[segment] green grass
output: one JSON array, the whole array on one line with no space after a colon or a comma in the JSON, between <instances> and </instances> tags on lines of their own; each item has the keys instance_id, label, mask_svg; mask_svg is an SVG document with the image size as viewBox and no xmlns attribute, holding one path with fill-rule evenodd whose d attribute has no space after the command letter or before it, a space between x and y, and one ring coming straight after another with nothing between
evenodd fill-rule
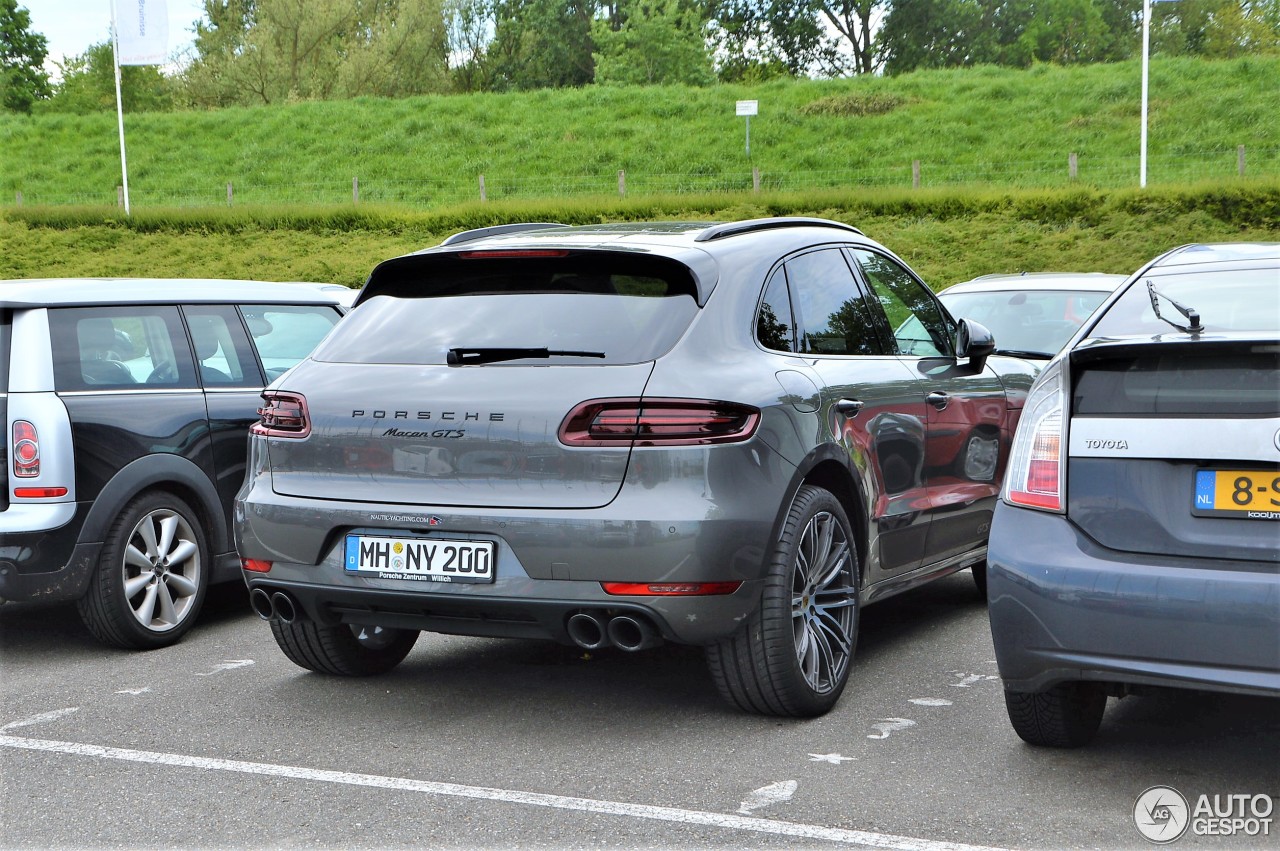
<instances>
[{"instance_id":1,"label":"green grass","mask_svg":"<svg viewBox=\"0 0 1280 851\"><path fill-rule=\"evenodd\" d=\"M829 190L816 192L661 196L642 199L572 199L468 203L428 211L366 205L141 210L129 219L111 209L83 207L11 208L0 217L0 278L78 276L226 277L271 280L314 280L359 285L379 261L432 245L452 232L511 221L558 221L569 223L654 219L732 220L769 215L814 215L853 223L901 255L934 287L992 272L1069 270L1129 273L1158 253L1187 242L1280 239L1280 180L1259 180L1223 186L1216 183L1127 190Z\"/></svg>"},{"instance_id":2,"label":"green grass","mask_svg":"<svg viewBox=\"0 0 1280 851\"><path fill-rule=\"evenodd\" d=\"M226 206L227 184L233 184L235 204L351 203L353 178L359 178L361 201L436 210L479 198L478 177L485 174L487 198L617 197L618 170L625 170L628 195L751 190L751 168L760 168L766 193L847 187L911 187L911 161L921 160L923 185L1066 186L1068 153L1079 154L1081 185L1106 188L1133 187L1138 178L1139 64L1128 62L1070 67L1042 65L1025 70L986 67L828 81L779 80L756 86L617 88L596 86L571 90L283 104L269 107L125 116L133 209L179 206ZM1157 185L1205 180L1236 181L1237 145L1247 146L1248 176L1280 176L1280 56L1222 61L1168 58L1151 63L1149 183ZM19 191L26 204L115 205L121 167L114 114L0 116L0 206L12 206ZM751 159L744 152L744 119L734 116L734 101L758 99L761 113L751 121Z\"/></svg>"}]
</instances>

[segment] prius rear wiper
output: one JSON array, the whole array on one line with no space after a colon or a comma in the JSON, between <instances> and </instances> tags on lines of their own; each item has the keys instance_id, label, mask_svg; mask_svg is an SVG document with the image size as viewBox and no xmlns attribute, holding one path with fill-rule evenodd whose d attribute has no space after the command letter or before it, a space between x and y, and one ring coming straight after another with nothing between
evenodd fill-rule
<instances>
[{"instance_id":1,"label":"prius rear wiper","mask_svg":"<svg viewBox=\"0 0 1280 851\"><path fill-rule=\"evenodd\" d=\"M1198 334L1205 328L1201 325L1199 313L1193 308L1187 307L1170 297L1156 290L1152 282L1148 280L1146 284L1153 310L1158 318L1180 331L1187 333ZM1178 324L1161 314L1158 302L1159 297L1167 301L1190 322L1190 326L1183 326Z\"/></svg>"},{"instance_id":2,"label":"prius rear wiper","mask_svg":"<svg viewBox=\"0 0 1280 851\"><path fill-rule=\"evenodd\" d=\"M554 357L570 357L603 358L607 356L602 352L551 350L545 348L452 348L448 350L446 361L449 366L478 365L524 359L548 359Z\"/></svg>"}]
</instances>

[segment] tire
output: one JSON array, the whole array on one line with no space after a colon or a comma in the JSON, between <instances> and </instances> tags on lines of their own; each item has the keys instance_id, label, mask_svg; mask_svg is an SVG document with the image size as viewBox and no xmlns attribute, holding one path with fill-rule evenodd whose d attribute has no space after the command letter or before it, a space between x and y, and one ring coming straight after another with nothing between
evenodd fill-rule
<instances>
[{"instance_id":1,"label":"tire","mask_svg":"<svg viewBox=\"0 0 1280 851\"><path fill-rule=\"evenodd\" d=\"M131 649L153 649L174 644L191 629L203 604L208 586L209 560L205 533L195 512L185 501L168 492L154 491L140 495L126 505L110 526L87 591L76 604L83 623L97 639L109 645Z\"/></svg>"},{"instance_id":2,"label":"tire","mask_svg":"<svg viewBox=\"0 0 1280 851\"><path fill-rule=\"evenodd\" d=\"M859 618L858 587L859 568L851 529L841 503L828 491L807 485L801 487L787 514L780 536L769 556L768 569L759 607L736 634L706 648L709 667L720 693L728 702L746 712L772 716L813 717L825 714L835 705L847 682L855 647Z\"/></svg>"},{"instance_id":3,"label":"tire","mask_svg":"<svg viewBox=\"0 0 1280 851\"><path fill-rule=\"evenodd\" d=\"M1015 731L1024 741L1037 746L1064 748L1077 748L1089 743L1095 736L1104 713L1107 697L1101 684L1087 682L1073 681L1058 684L1045 691L1034 693L1005 691L1005 700L1009 719Z\"/></svg>"},{"instance_id":4,"label":"tire","mask_svg":"<svg viewBox=\"0 0 1280 851\"><path fill-rule=\"evenodd\" d=\"M979 595L982 600L987 600L987 565L985 561L971 565L971 575L976 588Z\"/></svg>"},{"instance_id":5,"label":"tire","mask_svg":"<svg viewBox=\"0 0 1280 851\"><path fill-rule=\"evenodd\" d=\"M355 625L322 626L308 620L299 620L287 624L274 617L270 622L272 633L279 647L292 662L302 668L323 674L351 677L361 677L382 674L394 668L408 655L419 635L418 631Z\"/></svg>"}]
</instances>

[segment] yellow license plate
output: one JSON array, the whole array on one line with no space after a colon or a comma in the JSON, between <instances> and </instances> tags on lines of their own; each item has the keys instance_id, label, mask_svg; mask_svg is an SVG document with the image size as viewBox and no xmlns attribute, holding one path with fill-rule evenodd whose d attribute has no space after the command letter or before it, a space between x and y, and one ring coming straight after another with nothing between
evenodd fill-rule
<instances>
[{"instance_id":1,"label":"yellow license plate","mask_svg":"<svg viewBox=\"0 0 1280 851\"><path fill-rule=\"evenodd\" d=\"M1196 471L1192 513L1201 516L1220 516L1247 519L1261 519L1280 520L1280 470L1208 470L1202 469Z\"/></svg>"}]
</instances>

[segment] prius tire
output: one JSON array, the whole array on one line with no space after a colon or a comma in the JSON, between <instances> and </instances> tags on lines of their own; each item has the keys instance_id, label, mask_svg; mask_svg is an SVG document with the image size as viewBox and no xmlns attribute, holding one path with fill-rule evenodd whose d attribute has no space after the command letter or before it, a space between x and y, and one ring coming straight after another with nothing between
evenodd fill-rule
<instances>
[{"instance_id":1,"label":"prius tire","mask_svg":"<svg viewBox=\"0 0 1280 851\"><path fill-rule=\"evenodd\" d=\"M771 552L760 602L743 626L733 635L705 648L711 675L723 698L744 712L787 717L817 717L833 708L847 683L855 647L859 619L858 586L859 569L854 536L842 505L833 494L817 486L802 486L789 509L776 543Z\"/></svg>"},{"instance_id":2,"label":"prius tire","mask_svg":"<svg viewBox=\"0 0 1280 851\"><path fill-rule=\"evenodd\" d=\"M317 673L349 677L362 677L383 674L397 666L409 653L418 639L419 631L344 624L324 627L306 619L286 623L274 617L270 622L271 631L279 647L294 664Z\"/></svg>"},{"instance_id":3,"label":"prius tire","mask_svg":"<svg viewBox=\"0 0 1280 851\"><path fill-rule=\"evenodd\" d=\"M1105 690L1100 683L1072 681L1060 683L1042 692L1021 692L1005 691L1005 701L1009 719L1017 735L1028 743L1038 747L1075 748L1088 744L1095 737L1104 713L1107 698Z\"/></svg>"}]
</instances>

